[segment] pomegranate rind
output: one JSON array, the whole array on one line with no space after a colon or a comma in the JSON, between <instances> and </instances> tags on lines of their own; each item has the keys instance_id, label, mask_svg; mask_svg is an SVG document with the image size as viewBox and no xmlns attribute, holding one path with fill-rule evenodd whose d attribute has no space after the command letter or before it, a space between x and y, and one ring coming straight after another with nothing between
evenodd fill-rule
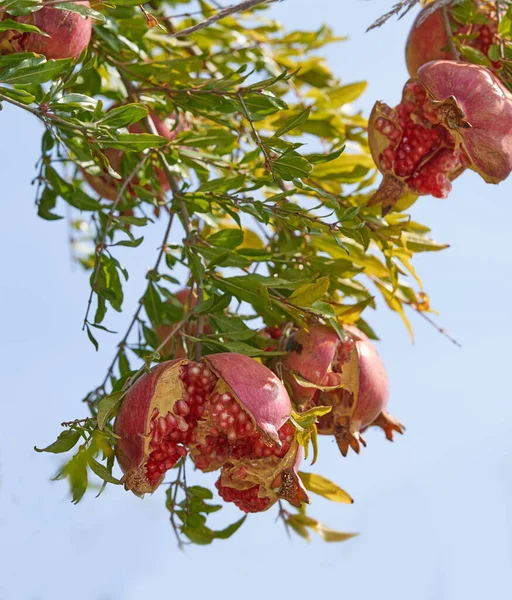
<instances>
[{"instance_id":1,"label":"pomegranate rind","mask_svg":"<svg viewBox=\"0 0 512 600\"><path fill-rule=\"evenodd\" d=\"M5 54L17 52L34 52L45 56L50 59L78 58L90 42L92 30L92 22L90 18L85 19L80 15L74 12L48 7L43 8L27 16L13 17L16 22L34 25L50 37L46 37L35 33L21 35L13 30L0 33L0 54ZM88 7L90 7L88 0L75 3ZM8 14L3 18L11 18Z\"/></svg>"},{"instance_id":2,"label":"pomegranate rind","mask_svg":"<svg viewBox=\"0 0 512 600\"><path fill-rule=\"evenodd\" d=\"M331 412L318 419L317 427L319 434L335 436L341 452L345 456L350 448L359 453L360 444L366 445L359 433L376 420L384 413L389 397L389 380L383 363L377 351L367 336L353 325L344 325L344 331L350 340L342 341L332 329L322 325L312 325L308 332L301 330L296 332L293 339L295 348L283 359L283 372L285 379L293 391L292 397L302 410L317 405L333 406ZM325 385L326 377L331 371L339 374L342 387L335 389L304 388L298 384L293 376L294 372L317 386ZM301 403L306 399L306 404L300 404L295 397L296 392ZM339 359L340 350L344 356L340 363Z\"/></svg>"},{"instance_id":3,"label":"pomegranate rind","mask_svg":"<svg viewBox=\"0 0 512 600\"><path fill-rule=\"evenodd\" d=\"M455 100L462 113L463 124L453 129L450 123L444 124L461 144L471 161L470 168L478 172L486 182L496 184L506 179L512 171L512 95L492 73L480 65L449 61L433 61L422 66L418 72L418 78L435 101L442 103ZM470 127L462 126L466 120Z\"/></svg>"},{"instance_id":4,"label":"pomegranate rind","mask_svg":"<svg viewBox=\"0 0 512 600\"><path fill-rule=\"evenodd\" d=\"M270 509L278 500L285 500L294 506L299 508L304 503L310 504L310 500L307 491L302 482L298 473L302 457L302 448L295 440L283 458L273 456L265 458L243 458L224 465L217 483L226 488L232 488L243 491L258 486L258 498L268 498L268 502L260 512Z\"/></svg>"},{"instance_id":5,"label":"pomegranate rind","mask_svg":"<svg viewBox=\"0 0 512 600\"><path fill-rule=\"evenodd\" d=\"M374 104L369 118L368 137L370 152L377 167L383 174L383 179L378 189L366 204L372 206L378 204L382 204L382 211L383 217L394 207L403 194L410 193L417 195L427 195L426 191L420 191L413 186L414 178L412 174L405 177L400 177L394 173L394 166L389 170L383 169L381 157L389 147L395 151L399 148L403 133L397 118L396 111L383 102L378 101ZM383 119L392 124L394 128L402 133L394 143L378 130L376 123L378 119ZM445 143L440 144L435 150L433 154L426 154L418 167L420 169L428 168L440 157L442 152L452 151L446 147ZM450 182L454 180L464 172L469 160L460 153L461 164L444 173ZM411 78L405 85L401 103L405 102L405 91L406 85L419 80ZM427 128L431 126L426 118L422 125ZM443 193L439 197L446 198L448 193Z\"/></svg>"},{"instance_id":6,"label":"pomegranate rind","mask_svg":"<svg viewBox=\"0 0 512 600\"><path fill-rule=\"evenodd\" d=\"M152 493L160 484L165 474L153 485L149 484L147 477L146 466L149 457L150 431L149 424L155 407L162 414L172 413L175 402L181 398L184 392L184 387L180 377L181 367L188 361L177 359L158 364L148 373L140 377L134 385L130 388L119 409L114 425L114 433L119 436L115 448L117 460L124 474L122 481L126 489L140 496L146 493Z\"/></svg>"},{"instance_id":7,"label":"pomegranate rind","mask_svg":"<svg viewBox=\"0 0 512 600\"><path fill-rule=\"evenodd\" d=\"M318 388L299 385L293 375L294 372L306 380L316 385L321 385L333 362L340 340L336 332L328 327L320 326L311 326L308 332L304 330L298 330L293 337L293 351L288 352L283 361L283 365L285 373L285 378L291 389L293 400L299 408L303 409L307 407L316 393Z\"/></svg>"},{"instance_id":8,"label":"pomegranate rind","mask_svg":"<svg viewBox=\"0 0 512 600\"><path fill-rule=\"evenodd\" d=\"M418 15L413 24L406 43L406 62L408 71L411 77L416 77L419 68L425 63L436 60L449 60L454 58L450 49L447 48L449 41L444 21L442 9L438 9L425 18L424 15L428 8L422 10ZM421 23L419 21L423 19Z\"/></svg>"},{"instance_id":9,"label":"pomegranate rind","mask_svg":"<svg viewBox=\"0 0 512 600\"><path fill-rule=\"evenodd\" d=\"M205 356L201 360L206 363L225 385L251 418L261 433L280 447L281 443L277 431L284 425L291 415L292 405L287 391L280 379L269 369L252 358L234 353L221 353Z\"/></svg>"}]
</instances>

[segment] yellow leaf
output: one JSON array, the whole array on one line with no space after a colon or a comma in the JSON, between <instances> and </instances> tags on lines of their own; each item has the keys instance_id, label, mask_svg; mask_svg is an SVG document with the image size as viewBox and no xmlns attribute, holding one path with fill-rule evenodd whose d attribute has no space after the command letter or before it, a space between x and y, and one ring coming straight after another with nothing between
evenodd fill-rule
<instances>
[{"instance_id":1,"label":"yellow leaf","mask_svg":"<svg viewBox=\"0 0 512 600\"><path fill-rule=\"evenodd\" d=\"M350 103L357 99L366 90L367 84L365 81L353 83L330 90L327 94L330 98L338 107L344 104Z\"/></svg>"},{"instance_id":2,"label":"yellow leaf","mask_svg":"<svg viewBox=\"0 0 512 600\"><path fill-rule=\"evenodd\" d=\"M320 523L312 529L326 542L342 542L352 538L358 535L357 533L348 533L336 531L327 527Z\"/></svg>"},{"instance_id":3,"label":"yellow leaf","mask_svg":"<svg viewBox=\"0 0 512 600\"><path fill-rule=\"evenodd\" d=\"M349 504L353 504L353 499L342 489L336 484L324 477L314 473L308 473L300 472L299 475L303 483L307 490L324 497L334 502Z\"/></svg>"},{"instance_id":4,"label":"yellow leaf","mask_svg":"<svg viewBox=\"0 0 512 600\"><path fill-rule=\"evenodd\" d=\"M327 163L322 163L315 165L313 173L314 177L324 177L327 175L338 175L352 171L357 167L362 167L368 170L376 168L370 155L362 154L356 154L344 153L334 160Z\"/></svg>"}]
</instances>

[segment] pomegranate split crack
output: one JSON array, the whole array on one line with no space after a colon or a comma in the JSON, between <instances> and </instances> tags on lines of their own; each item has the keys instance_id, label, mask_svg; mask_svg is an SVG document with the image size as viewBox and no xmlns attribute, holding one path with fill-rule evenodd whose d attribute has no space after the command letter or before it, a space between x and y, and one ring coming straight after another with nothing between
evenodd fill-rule
<instances>
[{"instance_id":1,"label":"pomegranate split crack","mask_svg":"<svg viewBox=\"0 0 512 600\"><path fill-rule=\"evenodd\" d=\"M367 446L360 433L370 426L377 426L383 429L388 439L393 441L393 432L403 433L404 427L386 412L389 393L388 378L380 357L368 338L354 326L344 325L345 338L342 342L334 330L322 325L311 325L308 332L301 329L295 330L288 340L288 352L282 363L283 375L291 390L293 399L302 411L321 405L332 406L332 411L320 418L317 426L319 434L334 435L341 453L346 456L350 447L359 454L361 445ZM304 380L316 386L308 387ZM300 383L295 375L300 376Z\"/></svg>"},{"instance_id":2,"label":"pomegranate split crack","mask_svg":"<svg viewBox=\"0 0 512 600\"><path fill-rule=\"evenodd\" d=\"M259 512L267 509L281 498L296 506L310 501L297 473L301 454L290 419L291 403L283 384L267 367L248 357L232 353L222 353L204 357L199 361L177 359L159 364L148 374L141 377L129 391L117 415L114 430L119 437L115 454L124 473L123 484L137 495L153 492L162 482L165 472L175 466L179 459L189 454L197 468L205 472L221 470L216 486L222 499L235 503L244 512Z\"/></svg>"},{"instance_id":3,"label":"pomegranate split crack","mask_svg":"<svg viewBox=\"0 0 512 600\"><path fill-rule=\"evenodd\" d=\"M441 60L427 63L420 68L416 79L412 79L405 83L401 103L393 109L380 101L375 104L369 120L369 144L374 161L383 175L382 183L368 205L381 203L383 215L390 211L404 193L409 192L416 195L430 195L445 199L451 190L451 182L467 168L474 170L488 183L498 183L506 179L512 170L512 96L494 75L481 66Z\"/></svg>"}]
</instances>

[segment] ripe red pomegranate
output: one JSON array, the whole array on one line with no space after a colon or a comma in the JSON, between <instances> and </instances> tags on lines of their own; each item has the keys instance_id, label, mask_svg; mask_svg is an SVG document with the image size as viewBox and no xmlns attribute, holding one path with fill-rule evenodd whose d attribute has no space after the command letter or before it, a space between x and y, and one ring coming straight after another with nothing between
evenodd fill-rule
<instances>
[{"instance_id":1,"label":"ripe red pomegranate","mask_svg":"<svg viewBox=\"0 0 512 600\"><path fill-rule=\"evenodd\" d=\"M341 452L345 457L350 447L359 454L360 444L367 446L360 432L371 425L382 427L388 439L393 440L393 430L403 434L403 427L385 411L389 393L388 378L380 357L368 338L357 327L344 325L346 337L342 342L334 330L322 325L312 325L307 332L301 329L293 332L288 343L289 350L282 363L284 380L290 385L293 400L302 410L321 405L331 405L332 411L318 420L318 433L334 435ZM311 387L299 384L294 374L316 386Z\"/></svg>"},{"instance_id":2,"label":"ripe red pomegranate","mask_svg":"<svg viewBox=\"0 0 512 600\"><path fill-rule=\"evenodd\" d=\"M84 177L89 185L101 196L109 200L115 200L122 184L122 180L116 180L105 170L103 174L92 176L84 170L82 170ZM187 125L181 118L176 128L172 129L158 117L154 114L150 113L159 135L173 141L178 134L188 128ZM125 153L119 149L107 148L102 151L115 171L121 174L121 167ZM154 172L163 191L169 190L169 183L165 173L162 168L157 167ZM144 133L144 129L141 123L137 122L128 127L129 133ZM134 197L136 195L133 187L139 184L139 178L135 176L127 187L128 193ZM174 120L174 115L172 115L170 120Z\"/></svg>"},{"instance_id":3,"label":"ripe red pomegranate","mask_svg":"<svg viewBox=\"0 0 512 600\"><path fill-rule=\"evenodd\" d=\"M487 183L498 183L508 176L512 168L512 96L495 76L481 66L449 61L435 61L425 64L418 72L418 78L409 80L404 87L401 103L393 109L381 102L376 103L370 116L368 136L371 153L377 166L384 176L380 187L368 205L381 203L385 215L406 191L420 196L428 194L444 199L451 189L451 182L467 167L477 171Z\"/></svg>"},{"instance_id":4,"label":"ripe red pomegranate","mask_svg":"<svg viewBox=\"0 0 512 600\"><path fill-rule=\"evenodd\" d=\"M437 9L428 16L424 17L428 7L420 11L410 31L406 46L406 59L408 71L412 77L416 77L420 67L428 62L436 60L456 60L457 58L449 44L449 32L463 36L460 40L462 44L478 50L487 56L490 46L494 43L498 25L495 2L477 2L476 5L479 18L481 22L472 24L461 24L455 20L449 7ZM492 63L492 70L500 69L501 63Z\"/></svg>"},{"instance_id":5,"label":"ripe red pomegranate","mask_svg":"<svg viewBox=\"0 0 512 600\"><path fill-rule=\"evenodd\" d=\"M296 505L308 499L296 472L300 454L289 419L291 412L291 402L281 381L268 369L253 359L233 352L205 356L199 362L178 359L160 364L137 381L127 394L117 416L114 431L120 438L116 446L116 455L124 473L123 484L137 495L154 491L161 483L165 472L189 451L197 467L205 472L222 468L217 486L222 497L247 512L265 511L281 497Z\"/></svg>"},{"instance_id":6,"label":"ripe red pomegranate","mask_svg":"<svg viewBox=\"0 0 512 600\"><path fill-rule=\"evenodd\" d=\"M90 18L85 19L80 15L74 12L48 7L43 8L26 16L13 17L4 12L3 15L4 19L8 18L20 23L34 25L49 35L49 38L36 33L24 33L13 30L8 30L0 33L0 54L9 54L17 52L33 52L44 55L48 59L78 58L82 51L88 46L91 37L92 23ZM81 1L75 3L90 7L89 1Z\"/></svg>"}]
</instances>

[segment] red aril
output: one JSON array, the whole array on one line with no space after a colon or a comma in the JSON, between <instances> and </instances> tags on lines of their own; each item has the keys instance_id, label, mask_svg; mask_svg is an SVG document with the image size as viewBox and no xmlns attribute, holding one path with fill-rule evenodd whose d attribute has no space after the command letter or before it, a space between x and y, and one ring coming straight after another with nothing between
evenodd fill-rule
<instances>
[{"instance_id":1,"label":"red aril","mask_svg":"<svg viewBox=\"0 0 512 600\"><path fill-rule=\"evenodd\" d=\"M154 491L160 484L167 470L189 451L197 467L205 472L222 468L220 480L222 489L231 488L222 496L236 503L244 511L264 510L281 498L297 503L306 496L293 473L300 454L290 421L291 403L283 384L269 369L249 357L232 353L205 356L199 362L180 359L162 363L138 380L127 394L117 416L114 431L120 438L116 447L116 454L124 473L123 484L137 495ZM246 489L257 487L254 503L242 498L237 494ZM243 484L238 481L245 471ZM299 487L293 488L292 481Z\"/></svg>"},{"instance_id":2,"label":"red aril","mask_svg":"<svg viewBox=\"0 0 512 600\"><path fill-rule=\"evenodd\" d=\"M451 191L451 182L467 168L477 171L487 183L497 183L505 179L512 169L512 96L490 72L480 66L450 61L434 61L420 68L417 79L412 79L405 85L401 103L393 109L380 102L376 103L371 113L368 132L370 149L377 166L384 176L380 186L368 205L381 203L383 214L388 213L404 192L419 195L429 194L443 199Z\"/></svg>"}]
</instances>

